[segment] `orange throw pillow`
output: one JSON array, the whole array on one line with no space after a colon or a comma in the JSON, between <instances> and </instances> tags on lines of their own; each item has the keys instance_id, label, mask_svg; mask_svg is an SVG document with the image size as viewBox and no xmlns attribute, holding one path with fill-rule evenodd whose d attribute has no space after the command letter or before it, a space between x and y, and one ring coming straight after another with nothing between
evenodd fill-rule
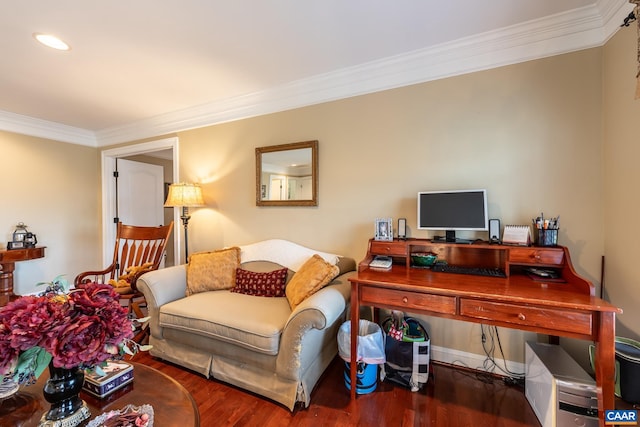
<instances>
[{"instance_id":1,"label":"orange throw pillow","mask_svg":"<svg viewBox=\"0 0 640 427\"><path fill-rule=\"evenodd\" d=\"M339 273L339 267L329 263L323 259L320 255L316 254L309 258L293 276L287 285L285 291L287 299L293 311L301 302L321 289L333 280Z\"/></svg>"},{"instance_id":2,"label":"orange throw pillow","mask_svg":"<svg viewBox=\"0 0 640 427\"><path fill-rule=\"evenodd\" d=\"M190 256L187 268L187 283L186 296L201 292L217 290L230 289L234 287L236 279L236 270L240 264L240 253L241 251L239 247L234 247L217 251L196 253Z\"/></svg>"}]
</instances>

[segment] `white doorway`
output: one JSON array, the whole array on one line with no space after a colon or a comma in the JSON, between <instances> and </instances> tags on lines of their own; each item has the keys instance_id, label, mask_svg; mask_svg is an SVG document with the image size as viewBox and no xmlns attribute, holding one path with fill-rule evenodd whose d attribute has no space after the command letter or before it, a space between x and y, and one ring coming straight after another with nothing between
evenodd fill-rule
<instances>
[{"instance_id":1,"label":"white doorway","mask_svg":"<svg viewBox=\"0 0 640 427\"><path fill-rule=\"evenodd\" d=\"M178 137L159 140L102 151L102 208L103 263L107 266L113 259L113 243L115 239L115 226L113 220L116 211L125 211L129 209L121 206L116 209L116 185L113 175L116 165L117 158L119 166L124 163L121 159L125 157L161 152L169 152L172 162L173 176L172 183L179 176ZM176 254L175 265L180 262L177 254L181 254L181 246L180 233L174 232L173 254ZM154 196L158 202L158 209L162 212L164 200L163 190L159 195ZM180 224L179 210L174 208L173 218L175 231L175 224ZM154 221L159 225L163 222L161 218L160 222Z\"/></svg>"}]
</instances>

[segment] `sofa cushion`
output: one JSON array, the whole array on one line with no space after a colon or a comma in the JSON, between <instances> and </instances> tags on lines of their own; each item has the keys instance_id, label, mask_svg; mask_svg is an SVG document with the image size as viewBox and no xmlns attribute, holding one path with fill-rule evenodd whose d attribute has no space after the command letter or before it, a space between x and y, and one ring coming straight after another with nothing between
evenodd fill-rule
<instances>
[{"instance_id":1,"label":"sofa cushion","mask_svg":"<svg viewBox=\"0 0 640 427\"><path fill-rule=\"evenodd\" d=\"M235 280L236 270L240 263L240 248L233 247L211 252L204 252L196 253L190 256L187 268L187 280L186 295L188 296L200 292L224 289L231 289L235 284Z\"/></svg>"},{"instance_id":2,"label":"sofa cushion","mask_svg":"<svg viewBox=\"0 0 640 427\"><path fill-rule=\"evenodd\" d=\"M284 268L268 272L254 272L238 268L236 271L236 279L235 286L230 290L233 292L256 296L269 297L285 297L285 285L287 277L288 269Z\"/></svg>"},{"instance_id":3,"label":"sofa cushion","mask_svg":"<svg viewBox=\"0 0 640 427\"><path fill-rule=\"evenodd\" d=\"M338 275L340 271L339 267L324 260L320 255L315 254L307 260L294 275L286 286L286 296L292 310L303 301L329 283Z\"/></svg>"},{"instance_id":4,"label":"sofa cushion","mask_svg":"<svg viewBox=\"0 0 640 427\"><path fill-rule=\"evenodd\" d=\"M279 264L297 272L303 264L312 256L316 254L320 256L328 262L335 265L338 261L339 256L334 254L319 251L282 239L271 239L247 245L241 246L241 256L242 262L261 261L268 261Z\"/></svg>"},{"instance_id":5,"label":"sofa cushion","mask_svg":"<svg viewBox=\"0 0 640 427\"><path fill-rule=\"evenodd\" d=\"M160 307L159 322L162 327L194 333L206 337L214 338L269 355L274 355L278 354L281 333L291 313L290 307L286 298L282 297L270 298L258 298L225 290L202 292L166 304Z\"/></svg>"},{"instance_id":6,"label":"sofa cushion","mask_svg":"<svg viewBox=\"0 0 640 427\"><path fill-rule=\"evenodd\" d=\"M282 265L277 263L266 261L249 261L247 262L241 262L240 268L248 271L257 272L268 272L284 268L286 267ZM288 269L286 281L287 283L292 278L295 273L295 271Z\"/></svg>"}]
</instances>

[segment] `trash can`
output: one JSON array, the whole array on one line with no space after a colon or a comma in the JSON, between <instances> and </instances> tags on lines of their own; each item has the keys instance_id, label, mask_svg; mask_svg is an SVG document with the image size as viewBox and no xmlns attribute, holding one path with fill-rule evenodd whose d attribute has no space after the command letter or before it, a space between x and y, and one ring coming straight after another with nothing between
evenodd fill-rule
<instances>
[{"instance_id":1,"label":"trash can","mask_svg":"<svg viewBox=\"0 0 640 427\"><path fill-rule=\"evenodd\" d=\"M615 395L628 403L640 403L640 342L628 338L620 337L615 337ZM590 344L589 349L590 361L592 369L595 370L595 346Z\"/></svg>"},{"instance_id":2,"label":"trash can","mask_svg":"<svg viewBox=\"0 0 640 427\"><path fill-rule=\"evenodd\" d=\"M383 335L380 326L362 318L359 322L359 333L356 346L357 355L356 359L357 363L356 390L356 394L365 394L373 392L377 387L378 369L378 365L385 363L385 355ZM342 324L338 332L338 348L340 357L345 361L344 378L345 385L348 390L351 390L350 370L351 354L351 322L347 321Z\"/></svg>"},{"instance_id":3,"label":"trash can","mask_svg":"<svg viewBox=\"0 0 640 427\"><path fill-rule=\"evenodd\" d=\"M640 403L640 343L634 340L627 338L617 337L615 341L615 353L616 363L619 367L619 375L620 397L625 401L631 403Z\"/></svg>"}]
</instances>

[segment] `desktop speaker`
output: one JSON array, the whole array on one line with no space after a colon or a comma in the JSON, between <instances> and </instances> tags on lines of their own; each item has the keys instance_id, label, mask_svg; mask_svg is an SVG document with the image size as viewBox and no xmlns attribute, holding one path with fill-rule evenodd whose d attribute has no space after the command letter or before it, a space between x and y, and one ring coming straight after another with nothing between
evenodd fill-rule
<instances>
[{"instance_id":1,"label":"desktop speaker","mask_svg":"<svg viewBox=\"0 0 640 427\"><path fill-rule=\"evenodd\" d=\"M500 243L500 220L498 219L490 219L489 222L489 239L490 243Z\"/></svg>"},{"instance_id":2,"label":"desktop speaker","mask_svg":"<svg viewBox=\"0 0 640 427\"><path fill-rule=\"evenodd\" d=\"M406 220L405 218L402 218L398 219L398 239L406 239Z\"/></svg>"}]
</instances>

